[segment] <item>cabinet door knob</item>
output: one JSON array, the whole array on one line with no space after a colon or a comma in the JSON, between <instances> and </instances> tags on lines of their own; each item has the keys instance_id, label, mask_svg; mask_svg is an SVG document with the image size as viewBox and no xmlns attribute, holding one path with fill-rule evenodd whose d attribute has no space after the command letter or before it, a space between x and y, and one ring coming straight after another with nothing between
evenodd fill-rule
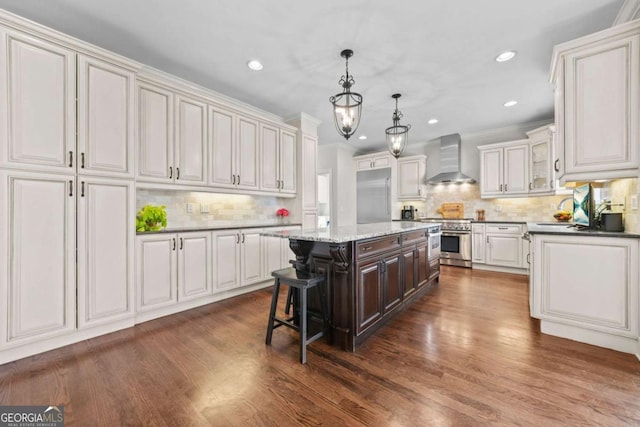
<instances>
[{"instance_id":1,"label":"cabinet door knob","mask_svg":"<svg viewBox=\"0 0 640 427\"><path fill-rule=\"evenodd\" d=\"M176 167L176 179L179 179L180 178L180 174L179 167Z\"/></svg>"},{"instance_id":2,"label":"cabinet door knob","mask_svg":"<svg viewBox=\"0 0 640 427\"><path fill-rule=\"evenodd\" d=\"M172 238L172 250L175 251L176 249L176 239L174 238Z\"/></svg>"},{"instance_id":3,"label":"cabinet door knob","mask_svg":"<svg viewBox=\"0 0 640 427\"><path fill-rule=\"evenodd\" d=\"M172 179L173 175L173 169L171 165L169 168L169 178Z\"/></svg>"},{"instance_id":4,"label":"cabinet door knob","mask_svg":"<svg viewBox=\"0 0 640 427\"><path fill-rule=\"evenodd\" d=\"M555 160L554 165L554 169L557 173L558 172L560 171L559 167L559 163L560 159L559 158Z\"/></svg>"},{"instance_id":5,"label":"cabinet door knob","mask_svg":"<svg viewBox=\"0 0 640 427\"><path fill-rule=\"evenodd\" d=\"M504 184L504 191L507 192L508 191L507 188L507 184Z\"/></svg>"},{"instance_id":6,"label":"cabinet door knob","mask_svg":"<svg viewBox=\"0 0 640 427\"><path fill-rule=\"evenodd\" d=\"M232 177L232 184L235 185L235 174L233 174Z\"/></svg>"},{"instance_id":7,"label":"cabinet door knob","mask_svg":"<svg viewBox=\"0 0 640 427\"><path fill-rule=\"evenodd\" d=\"M73 167L73 151L69 151L69 165L68 165L70 168Z\"/></svg>"},{"instance_id":8,"label":"cabinet door knob","mask_svg":"<svg viewBox=\"0 0 640 427\"><path fill-rule=\"evenodd\" d=\"M237 175L237 183L239 186L241 181L240 180L240 175Z\"/></svg>"},{"instance_id":9,"label":"cabinet door knob","mask_svg":"<svg viewBox=\"0 0 640 427\"><path fill-rule=\"evenodd\" d=\"M499 191L502 192L503 186L501 183L499 186Z\"/></svg>"},{"instance_id":10,"label":"cabinet door knob","mask_svg":"<svg viewBox=\"0 0 640 427\"><path fill-rule=\"evenodd\" d=\"M85 183L83 180L81 183L81 197L85 197Z\"/></svg>"},{"instance_id":11,"label":"cabinet door knob","mask_svg":"<svg viewBox=\"0 0 640 427\"><path fill-rule=\"evenodd\" d=\"M237 237L236 244L239 244L240 242L240 234L238 233L237 232L236 237Z\"/></svg>"},{"instance_id":12,"label":"cabinet door knob","mask_svg":"<svg viewBox=\"0 0 640 427\"><path fill-rule=\"evenodd\" d=\"M179 249L182 250L183 248L183 239L181 236L180 241L180 245Z\"/></svg>"},{"instance_id":13,"label":"cabinet door knob","mask_svg":"<svg viewBox=\"0 0 640 427\"><path fill-rule=\"evenodd\" d=\"M242 234L242 242L244 245L245 241L245 235L244 233L240 233Z\"/></svg>"},{"instance_id":14,"label":"cabinet door knob","mask_svg":"<svg viewBox=\"0 0 640 427\"><path fill-rule=\"evenodd\" d=\"M529 190L532 190L532 186L533 186L531 182L529 184Z\"/></svg>"},{"instance_id":15,"label":"cabinet door knob","mask_svg":"<svg viewBox=\"0 0 640 427\"><path fill-rule=\"evenodd\" d=\"M72 197L73 197L73 180L69 180L69 196Z\"/></svg>"},{"instance_id":16,"label":"cabinet door knob","mask_svg":"<svg viewBox=\"0 0 640 427\"><path fill-rule=\"evenodd\" d=\"M80 167L84 169L85 167L85 154L83 151L81 154L81 165Z\"/></svg>"}]
</instances>

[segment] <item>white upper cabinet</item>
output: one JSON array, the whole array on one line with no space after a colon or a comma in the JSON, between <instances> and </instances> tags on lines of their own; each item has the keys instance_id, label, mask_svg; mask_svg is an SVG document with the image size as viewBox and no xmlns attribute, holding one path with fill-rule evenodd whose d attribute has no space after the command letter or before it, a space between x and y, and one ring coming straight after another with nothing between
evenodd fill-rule
<instances>
[{"instance_id":1,"label":"white upper cabinet","mask_svg":"<svg viewBox=\"0 0 640 427\"><path fill-rule=\"evenodd\" d=\"M138 149L138 178L147 181L170 183L173 181L174 172L173 167L174 162L173 121L173 93L162 87L146 83L138 82L138 115L139 125L138 130L139 134Z\"/></svg>"},{"instance_id":2,"label":"white upper cabinet","mask_svg":"<svg viewBox=\"0 0 640 427\"><path fill-rule=\"evenodd\" d=\"M267 191L279 191L280 187L280 156L279 129L265 124L260 124L260 131L261 162L261 170L260 189Z\"/></svg>"},{"instance_id":3,"label":"white upper cabinet","mask_svg":"<svg viewBox=\"0 0 640 427\"><path fill-rule=\"evenodd\" d=\"M134 176L134 73L101 60L83 55L78 55L78 160L78 172L84 174L93 174L129 178Z\"/></svg>"},{"instance_id":4,"label":"white upper cabinet","mask_svg":"<svg viewBox=\"0 0 640 427\"><path fill-rule=\"evenodd\" d=\"M258 189L259 157L258 134L258 125L257 121L238 115L237 120L238 131L237 136L236 159L236 184L239 188L250 189Z\"/></svg>"},{"instance_id":5,"label":"white upper cabinet","mask_svg":"<svg viewBox=\"0 0 640 427\"><path fill-rule=\"evenodd\" d=\"M175 95L175 146L174 151L175 183L187 183L195 185L205 185L207 178L207 106L203 102L181 95Z\"/></svg>"},{"instance_id":6,"label":"white upper cabinet","mask_svg":"<svg viewBox=\"0 0 640 427\"><path fill-rule=\"evenodd\" d=\"M553 169L553 135L552 126L547 125L543 127L527 132L530 141L529 160L529 171L530 175L529 186L529 193L552 193L555 189L555 175Z\"/></svg>"},{"instance_id":7,"label":"white upper cabinet","mask_svg":"<svg viewBox=\"0 0 640 427\"><path fill-rule=\"evenodd\" d=\"M558 127L558 143L563 157L564 181L569 181L637 177L639 161L638 154L640 139L640 21L633 21L555 47L552 66L552 79L556 86L556 123Z\"/></svg>"},{"instance_id":8,"label":"white upper cabinet","mask_svg":"<svg viewBox=\"0 0 640 427\"><path fill-rule=\"evenodd\" d=\"M480 181L481 193L482 196L499 196L503 194L503 156L504 152L502 148L498 148L494 149L480 150L480 161L481 177Z\"/></svg>"},{"instance_id":9,"label":"white upper cabinet","mask_svg":"<svg viewBox=\"0 0 640 427\"><path fill-rule=\"evenodd\" d=\"M209 107L209 145L210 159L209 184L213 186L224 187L235 187L235 114L229 111L213 107Z\"/></svg>"},{"instance_id":10,"label":"white upper cabinet","mask_svg":"<svg viewBox=\"0 0 640 427\"><path fill-rule=\"evenodd\" d=\"M127 180L118 180L90 177L81 177L78 183L77 195L78 223L78 262L77 266L78 274L77 287L78 329L134 317L134 234L135 202L133 181Z\"/></svg>"},{"instance_id":11,"label":"white upper cabinet","mask_svg":"<svg viewBox=\"0 0 640 427\"><path fill-rule=\"evenodd\" d=\"M296 135L292 132L284 130L280 130L280 177L281 185L280 192L295 194L297 189L296 176Z\"/></svg>"},{"instance_id":12,"label":"white upper cabinet","mask_svg":"<svg viewBox=\"0 0 640 427\"><path fill-rule=\"evenodd\" d=\"M205 185L207 178L207 108L206 104L194 98L177 93L170 88L145 82L139 82L138 86L139 106L138 179L142 181L194 185Z\"/></svg>"},{"instance_id":13,"label":"white upper cabinet","mask_svg":"<svg viewBox=\"0 0 640 427\"><path fill-rule=\"evenodd\" d=\"M209 176L209 184L216 187L235 188L249 190L256 190L260 188L259 179L260 164L259 125L256 120L216 107L209 106L209 148L211 155L211 166Z\"/></svg>"},{"instance_id":14,"label":"white upper cabinet","mask_svg":"<svg viewBox=\"0 0 640 427\"><path fill-rule=\"evenodd\" d=\"M0 166L23 168L27 166L33 170L66 172L75 171L76 161L75 145L76 119L75 96L76 74L76 55L72 50L32 37L0 29Z\"/></svg>"},{"instance_id":15,"label":"white upper cabinet","mask_svg":"<svg viewBox=\"0 0 640 427\"><path fill-rule=\"evenodd\" d=\"M260 177L260 189L266 191L274 192L295 193L296 187L296 167L295 134L271 125L260 124L260 156L261 160Z\"/></svg>"},{"instance_id":16,"label":"white upper cabinet","mask_svg":"<svg viewBox=\"0 0 640 427\"><path fill-rule=\"evenodd\" d=\"M398 159L398 200L420 200L426 198L425 184L426 180L426 156L422 155L417 155Z\"/></svg>"},{"instance_id":17,"label":"white upper cabinet","mask_svg":"<svg viewBox=\"0 0 640 427\"><path fill-rule=\"evenodd\" d=\"M388 153L376 153L372 154L353 157L356 162L356 170L362 170L383 168L392 166L392 163L396 160Z\"/></svg>"},{"instance_id":18,"label":"white upper cabinet","mask_svg":"<svg viewBox=\"0 0 640 427\"><path fill-rule=\"evenodd\" d=\"M520 140L507 143L493 144L479 147L480 153L481 197L485 198L492 197L507 197L528 194L529 182L529 169L528 165L529 145L527 140Z\"/></svg>"},{"instance_id":19,"label":"white upper cabinet","mask_svg":"<svg viewBox=\"0 0 640 427\"><path fill-rule=\"evenodd\" d=\"M527 194L529 181L528 162L529 144L521 144L516 146L504 148L504 193L509 195L516 194Z\"/></svg>"}]
</instances>

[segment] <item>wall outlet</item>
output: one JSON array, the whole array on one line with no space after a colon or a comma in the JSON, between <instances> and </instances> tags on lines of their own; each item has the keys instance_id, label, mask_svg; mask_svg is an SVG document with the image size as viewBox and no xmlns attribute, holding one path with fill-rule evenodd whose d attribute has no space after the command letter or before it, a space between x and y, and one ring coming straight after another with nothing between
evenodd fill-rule
<instances>
[{"instance_id":1,"label":"wall outlet","mask_svg":"<svg viewBox=\"0 0 640 427\"><path fill-rule=\"evenodd\" d=\"M186 206L186 212L189 213L193 213L193 203L187 203Z\"/></svg>"},{"instance_id":2,"label":"wall outlet","mask_svg":"<svg viewBox=\"0 0 640 427\"><path fill-rule=\"evenodd\" d=\"M209 213L209 205L207 204L201 204L200 207L200 213Z\"/></svg>"},{"instance_id":3,"label":"wall outlet","mask_svg":"<svg viewBox=\"0 0 640 427\"><path fill-rule=\"evenodd\" d=\"M501 210L502 210L500 205L495 205L495 211L497 212L501 212Z\"/></svg>"},{"instance_id":4,"label":"wall outlet","mask_svg":"<svg viewBox=\"0 0 640 427\"><path fill-rule=\"evenodd\" d=\"M631 195L630 200L631 209L634 210L638 210L638 196L636 195Z\"/></svg>"}]
</instances>

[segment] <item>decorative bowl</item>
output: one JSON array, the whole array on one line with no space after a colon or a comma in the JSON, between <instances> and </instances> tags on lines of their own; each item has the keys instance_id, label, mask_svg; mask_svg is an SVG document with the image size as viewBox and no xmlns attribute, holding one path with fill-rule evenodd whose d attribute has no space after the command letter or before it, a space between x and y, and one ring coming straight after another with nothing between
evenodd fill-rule
<instances>
[{"instance_id":1,"label":"decorative bowl","mask_svg":"<svg viewBox=\"0 0 640 427\"><path fill-rule=\"evenodd\" d=\"M559 211L553 215L554 219L558 222L567 222L571 221L572 217L572 212L566 211Z\"/></svg>"}]
</instances>

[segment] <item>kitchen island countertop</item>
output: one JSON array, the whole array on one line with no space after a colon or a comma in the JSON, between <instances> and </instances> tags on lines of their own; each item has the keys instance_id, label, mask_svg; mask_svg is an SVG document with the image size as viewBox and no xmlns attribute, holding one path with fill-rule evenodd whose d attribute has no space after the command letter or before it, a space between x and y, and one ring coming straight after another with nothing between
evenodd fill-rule
<instances>
[{"instance_id":1,"label":"kitchen island countertop","mask_svg":"<svg viewBox=\"0 0 640 427\"><path fill-rule=\"evenodd\" d=\"M367 224L359 224L351 226L331 227L322 229L302 231L298 230L284 231L277 232L265 230L262 235L267 236L287 238L297 240L334 243L340 243L360 240L411 231L438 227L441 225L437 223L403 222L392 221L388 222Z\"/></svg>"}]
</instances>

